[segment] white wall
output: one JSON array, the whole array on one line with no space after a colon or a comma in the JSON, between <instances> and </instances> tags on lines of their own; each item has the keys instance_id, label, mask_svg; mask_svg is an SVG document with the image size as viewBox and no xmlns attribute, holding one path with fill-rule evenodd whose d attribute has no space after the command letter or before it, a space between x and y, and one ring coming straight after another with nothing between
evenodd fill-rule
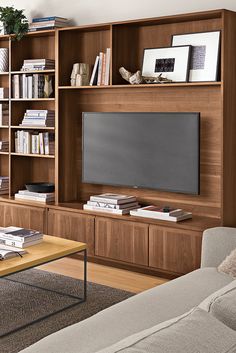
<instances>
[{"instance_id":1,"label":"white wall","mask_svg":"<svg viewBox=\"0 0 236 353\"><path fill-rule=\"evenodd\" d=\"M224 8L236 11L236 0L14 0L0 0L0 6L10 6L14 5L17 8L24 8L29 19L36 16L44 16L55 15L70 18L74 20L74 24L82 25L83 24L107 22L140 18L151 17L156 17L164 15L171 15L181 13Z\"/></svg>"}]
</instances>

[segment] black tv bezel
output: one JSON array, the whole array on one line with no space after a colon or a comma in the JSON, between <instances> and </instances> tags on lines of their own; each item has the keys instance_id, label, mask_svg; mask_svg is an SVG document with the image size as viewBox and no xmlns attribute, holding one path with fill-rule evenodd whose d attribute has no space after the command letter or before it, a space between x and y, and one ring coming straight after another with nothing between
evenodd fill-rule
<instances>
[{"instance_id":1,"label":"black tv bezel","mask_svg":"<svg viewBox=\"0 0 236 353\"><path fill-rule=\"evenodd\" d=\"M131 188L135 190L136 189L140 189L153 190L157 191L175 193L179 194L192 195L200 195L200 139L201 117L200 112L82 112L82 183L86 184L99 185L104 185L118 187ZM162 188L149 187L141 185L116 184L107 182L106 183L102 183L86 180L84 180L84 122L85 114L109 114L113 113L118 114L124 113L127 114L131 113L134 114L149 114L158 113L166 115L171 114L196 114L198 117L198 184L197 191L195 192L189 192L185 190L178 190Z\"/></svg>"}]
</instances>

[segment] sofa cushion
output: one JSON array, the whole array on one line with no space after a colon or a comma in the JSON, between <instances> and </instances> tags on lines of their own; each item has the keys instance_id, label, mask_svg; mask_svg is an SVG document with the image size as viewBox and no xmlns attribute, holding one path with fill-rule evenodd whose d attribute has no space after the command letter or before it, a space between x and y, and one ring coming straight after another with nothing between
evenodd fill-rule
<instances>
[{"instance_id":1,"label":"sofa cushion","mask_svg":"<svg viewBox=\"0 0 236 353\"><path fill-rule=\"evenodd\" d=\"M195 352L202 353L235 353L236 347L236 332L227 327L204 310L197 308L186 314L143 331L135 335L130 336L119 342L96 353L170 353L191 353Z\"/></svg>"},{"instance_id":2,"label":"sofa cushion","mask_svg":"<svg viewBox=\"0 0 236 353\"><path fill-rule=\"evenodd\" d=\"M219 320L232 329L236 331L236 280L229 284L218 291L214 293L204 300L198 307L210 313Z\"/></svg>"},{"instance_id":3,"label":"sofa cushion","mask_svg":"<svg viewBox=\"0 0 236 353\"><path fill-rule=\"evenodd\" d=\"M219 266L218 269L219 272L228 274L229 275L236 278L236 249L234 249Z\"/></svg>"},{"instance_id":4,"label":"sofa cushion","mask_svg":"<svg viewBox=\"0 0 236 353\"><path fill-rule=\"evenodd\" d=\"M25 353L60 353L64 352L71 353L78 353L79 346L79 353L91 353L111 345L116 342L126 337L164 321L183 314L201 303L203 299L232 281L231 277L227 275L218 273L217 268L203 268L195 271L165 284L146 291L101 312L79 323L66 328L47 337L23 351Z\"/></svg>"}]
</instances>

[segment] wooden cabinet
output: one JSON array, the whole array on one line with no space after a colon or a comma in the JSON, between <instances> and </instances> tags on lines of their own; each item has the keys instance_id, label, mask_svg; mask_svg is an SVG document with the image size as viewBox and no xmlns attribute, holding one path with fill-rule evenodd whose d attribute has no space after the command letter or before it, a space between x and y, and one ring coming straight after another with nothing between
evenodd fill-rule
<instances>
[{"instance_id":1,"label":"wooden cabinet","mask_svg":"<svg viewBox=\"0 0 236 353\"><path fill-rule=\"evenodd\" d=\"M95 232L95 255L135 264L148 266L148 225L136 222L123 221L100 217L96 217Z\"/></svg>"},{"instance_id":2,"label":"wooden cabinet","mask_svg":"<svg viewBox=\"0 0 236 353\"><path fill-rule=\"evenodd\" d=\"M27 228L37 230L42 232L46 232L46 209L42 207L42 208L38 207L28 206L19 205L11 203L0 203L0 226L4 226L4 227L13 225L15 226Z\"/></svg>"},{"instance_id":3,"label":"wooden cabinet","mask_svg":"<svg viewBox=\"0 0 236 353\"><path fill-rule=\"evenodd\" d=\"M88 254L93 256L94 252L94 217L87 215L83 215L76 213L64 211L49 209L48 212L48 234L66 238L67 239L84 242L88 244Z\"/></svg>"},{"instance_id":4,"label":"wooden cabinet","mask_svg":"<svg viewBox=\"0 0 236 353\"><path fill-rule=\"evenodd\" d=\"M180 274L185 274L199 267L200 266L202 233L189 230L180 230L173 228L167 228L151 225L149 229L149 266L170 272L174 272Z\"/></svg>"}]
</instances>

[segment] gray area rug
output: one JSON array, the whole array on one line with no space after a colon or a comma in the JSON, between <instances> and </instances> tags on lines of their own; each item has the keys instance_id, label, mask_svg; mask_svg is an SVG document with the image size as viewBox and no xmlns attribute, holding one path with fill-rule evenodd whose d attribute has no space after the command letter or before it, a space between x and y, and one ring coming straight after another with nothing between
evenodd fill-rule
<instances>
[{"instance_id":1,"label":"gray area rug","mask_svg":"<svg viewBox=\"0 0 236 353\"><path fill-rule=\"evenodd\" d=\"M74 299L40 289L36 289L23 284L27 283L69 294L82 296L82 281L48 272L33 269L7 277L20 283L11 282L6 279L1 279L0 286L0 335L1 335L26 323L62 308L73 303ZM65 310L27 328L22 329L17 332L4 337L0 339L0 353L16 353L41 339L42 338L67 326L79 322L112 305L131 297L132 293L88 282L88 297L86 302Z\"/></svg>"}]
</instances>

